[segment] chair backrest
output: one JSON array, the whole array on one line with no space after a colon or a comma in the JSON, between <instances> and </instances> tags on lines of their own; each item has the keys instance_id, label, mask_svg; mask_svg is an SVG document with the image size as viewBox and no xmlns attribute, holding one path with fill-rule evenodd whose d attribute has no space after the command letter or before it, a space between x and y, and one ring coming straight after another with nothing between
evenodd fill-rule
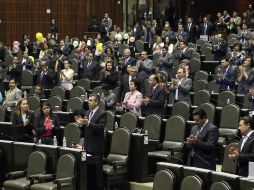
<instances>
[{"instance_id":1,"label":"chair backrest","mask_svg":"<svg viewBox=\"0 0 254 190\"><path fill-rule=\"evenodd\" d=\"M77 97L73 97L71 98L70 98L67 104L67 111L73 112L74 110L83 109L83 100L82 102L81 98Z\"/></svg>"},{"instance_id":2,"label":"chair backrest","mask_svg":"<svg viewBox=\"0 0 254 190\"><path fill-rule=\"evenodd\" d=\"M110 152L109 154L114 155L118 155L127 156L129 155L129 151L130 143L131 134L129 130L125 128L118 128L113 132L112 139L111 143Z\"/></svg>"},{"instance_id":3,"label":"chair backrest","mask_svg":"<svg viewBox=\"0 0 254 190\"><path fill-rule=\"evenodd\" d=\"M144 127L143 125L144 130L147 130L148 132L148 136L149 140L159 140L160 136L161 126L161 118L157 115L150 115L146 117L144 121Z\"/></svg>"},{"instance_id":4,"label":"chair backrest","mask_svg":"<svg viewBox=\"0 0 254 190\"><path fill-rule=\"evenodd\" d=\"M210 190L233 190L233 189L229 183L225 181L219 181L221 182L216 182L211 185Z\"/></svg>"},{"instance_id":5,"label":"chair backrest","mask_svg":"<svg viewBox=\"0 0 254 190\"><path fill-rule=\"evenodd\" d=\"M196 43L197 46L200 46L206 43L208 41L206 40L201 38L197 40Z\"/></svg>"},{"instance_id":6,"label":"chair backrest","mask_svg":"<svg viewBox=\"0 0 254 190\"><path fill-rule=\"evenodd\" d=\"M214 54L212 52L208 52L205 57L205 61L214 61Z\"/></svg>"},{"instance_id":7,"label":"chair backrest","mask_svg":"<svg viewBox=\"0 0 254 190\"><path fill-rule=\"evenodd\" d=\"M50 105L53 111L54 109L55 111L56 106L59 106L60 111L62 107L62 99L60 97L56 96L51 96L47 101Z\"/></svg>"},{"instance_id":8,"label":"chair backrest","mask_svg":"<svg viewBox=\"0 0 254 190\"><path fill-rule=\"evenodd\" d=\"M0 122L4 122L5 120L5 110L1 105L0 107Z\"/></svg>"},{"instance_id":9,"label":"chair backrest","mask_svg":"<svg viewBox=\"0 0 254 190\"><path fill-rule=\"evenodd\" d=\"M137 115L131 112L127 112L125 113L121 116L120 123L120 127L122 128L126 128L130 131L132 131L137 127L137 123L138 119Z\"/></svg>"},{"instance_id":10,"label":"chair backrest","mask_svg":"<svg viewBox=\"0 0 254 190\"><path fill-rule=\"evenodd\" d=\"M72 58L71 60L70 58L71 64L72 62L71 69L73 69L75 74L77 74L79 69L79 62L76 58Z\"/></svg>"},{"instance_id":11,"label":"chair backrest","mask_svg":"<svg viewBox=\"0 0 254 190\"><path fill-rule=\"evenodd\" d=\"M98 86L92 89L92 94L100 94L100 96L103 92L102 86Z\"/></svg>"},{"instance_id":12,"label":"chair backrest","mask_svg":"<svg viewBox=\"0 0 254 190\"><path fill-rule=\"evenodd\" d=\"M243 101L243 107L241 108L248 109L252 110L252 102L249 101L249 97L246 95L245 94Z\"/></svg>"},{"instance_id":13,"label":"chair backrest","mask_svg":"<svg viewBox=\"0 0 254 190\"><path fill-rule=\"evenodd\" d=\"M197 190L203 190L203 185L204 187L203 181L199 176L195 175L191 175L186 177L185 177L181 183L181 188L180 190L194 189Z\"/></svg>"},{"instance_id":14,"label":"chair backrest","mask_svg":"<svg viewBox=\"0 0 254 190\"><path fill-rule=\"evenodd\" d=\"M235 94L233 92L229 91L224 91L220 93L219 93L218 97L217 104L218 107L222 107L228 104L228 99L230 103L235 103Z\"/></svg>"},{"instance_id":15,"label":"chair backrest","mask_svg":"<svg viewBox=\"0 0 254 190\"><path fill-rule=\"evenodd\" d=\"M118 47L118 51L120 55L123 55L124 54L124 50L129 48L130 47L126 44L119 44Z\"/></svg>"},{"instance_id":16,"label":"chair backrest","mask_svg":"<svg viewBox=\"0 0 254 190\"><path fill-rule=\"evenodd\" d=\"M64 129L64 136L66 139L66 143L67 147L71 147L72 143L72 142L78 144L79 144L81 135L81 132L77 124L75 123L70 123L66 125Z\"/></svg>"},{"instance_id":17,"label":"chair backrest","mask_svg":"<svg viewBox=\"0 0 254 190\"><path fill-rule=\"evenodd\" d=\"M137 52L141 53L139 52L144 51L144 42L140 40L136 40L135 43L135 45Z\"/></svg>"},{"instance_id":18,"label":"chair backrest","mask_svg":"<svg viewBox=\"0 0 254 190\"><path fill-rule=\"evenodd\" d=\"M70 177L74 177L75 173L75 169L76 161L75 157L71 154L65 154L63 155L58 159L56 175L56 179L58 179Z\"/></svg>"},{"instance_id":19,"label":"chair backrest","mask_svg":"<svg viewBox=\"0 0 254 190\"><path fill-rule=\"evenodd\" d=\"M193 88L194 92L196 92L200 90L204 90L207 89L207 84L209 83L205 80L197 80L193 82Z\"/></svg>"},{"instance_id":20,"label":"chair backrest","mask_svg":"<svg viewBox=\"0 0 254 190\"><path fill-rule=\"evenodd\" d=\"M220 124L219 131L221 128L238 129L239 120L240 114L240 109L237 105L233 104L229 104L229 105L224 106L221 113L221 117L219 118L223 118L220 120Z\"/></svg>"},{"instance_id":21,"label":"chair backrest","mask_svg":"<svg viewBox=\"0 0 254 190\"><path fill-rule=\"evenodd\" d=\"M190 106L187 102L181 101L176 103L173 106L171 115L173 116L177 115L181 115L186 121L189 119L190 113L189 114L190 110Z\"/></svg>"},{"instance_id":22,"label":"chair backrest","mask_svg":"<svg viewBox=\"0 0 254 190\"><path fill-rule=\"evenodd\" d=\"M89 90L91 87L91 81L88 79L80 79L79 81L78 79L77 86L81 86L82 87L86 90Z\"/></svg>"},{"instance_id":23,"label":"chair backrest","mask_svg":"<svg viewBox=\"0 0 254 190\"><path fill-rule=\"evenodd\" d=\"M163 170L161 170L157 172L154 178L153 189L154 190L174 190L174 186L176 178L174 173L172 171L165 169Z\"/></svg>"},{"instance_id":24,"label":"chair backrest","mask_svg":"<svg viewBox=\"0 0 254 190\"><path fill-rule=\"evenodd\" d=\"M190 65L191 71L195 73L199 71L200 71L201 67L201 61L199 59L193 58L190 60Z\"/></svg>"},{"instance_id":25,"label":"chair backrest","mask_svg":"<svg viewBox=\"0 0 254 190\"><path fill-rule=\"evenodd\" d=\"M57 96L61 98L61 99L65 99L65 89L61 86L56 86L53 88L52 89L50 93L50 96Z\"/></svg>"},{"instance_id":26,"label":"chair backrest","mask_svg":"<svg viewBox=\"0 0 254 190\"><path fill-rule=\"evenodd\" d=\"M158 74L162 75L165 79L166 83L168 80L168 73L164 71L157 71L156 74Z\"/></svg>"},{"instance_id":27,"label":"chair backrest","mask_svg":"<svg viewBox=\"0 0 254 190\"><path fill-rule=\"evenodd\" d=\"M34 111L35 110L38 108L40 108L40 99L38 97L34 96L29 96L27 99L28 105L30 110Z\"/></svg>"},{"instance_id":28,"label":"chair backrest","mask_svg":"<svg viewBox=\"0 0 254 190\"><path fill-rule=\"evenodd\" d=\"M111 111L106 111L107 115L107 120L106 124L105 129L109 131L113 131L114 130L115 116L113 112Z\"/></svg>"},{"instance_id":29,"label":"chair backrest","mask_svg":"<svg viewBox=\"0 0 254 190\"><path fill-rule=\"evenodd\" d=\"M234 174L235 174L236 170L236 162L231 159L229 159L229 151L231 147L238 148L238 143L234 143L236 142L232 143L231 143L227 145L225 151L224 150L224 155L223 162L221 170L223 172Z\"/></svg>"},{"instance_id":30,"label":"chair backrest","mask_svg":"<svg viewBox=\"0 0 254 190\"><path fill-rule=\"evenodd\" d=\"M200 59L200 54L198 52L194 52L192 55L192 58Z\"/></svg>"},{"instance_id":31,"label":"chair backrest","mask_svg":"<svg viewBox=\"0 0 254 190\"><path fill-rule=\"evenodd\" d=\"M194 106L198 106L204 103L209 103L210 101L210 93L206 90L200 90L196 92L195 92L194 96L193 103Z\"/></svg>"},{"instance_id":32,"label":"chair backrest","mask_svg":"<svg viewBox=\"0 0 254 190\"><path fill-rule=\"evenodd\" d=\"M84 88L80 86L75 86L77 87L73 87L70 92L70 98L77 97L81 97L81 95L85 95L86 93L85 89Z\"/></svg>"},{"instance_id":33,"label":"chair backrest","mask_svg":"<svg viewBox=\"0 0 254 190\"><path fill-rule=\"evenodd\" d=\"M33 75L32 71L28 70L23 70L21 74L21 86L29 86L31 89L33 85Z\"/></svg>"},{"instance_id":34,"label":"chair backrest","mask_svg":"<svg viewBox=\"0 0 254 190\"><path fill-rule=\"evenodd\" d=\"M32 175L39 174L45 174L46 172L46 166L47 158L46 154L41 151L35 151L31 153L28 160L27 173L27 177L28 177Z\"/></svg>"},{"instance_id":35,"label":"chair backrest","mask_svg":"<svg viewBox=\"0 0 254 190\"><path fill-rule=\"evenodd\" d=\"M211 93L219 93L219 85L215 83L217 82L214 80L212 81L210 81L207 85L207 90Z\"/></svg>"},{"instance_id":36,"label":"chair backrest","mask_svg":"<svg viewBox=\"0 0 254 190\"><path fill-rule=\"evenodd\" d=\"M167 120L165 132L165 136L163 144L163 149L167 149L171 144L176 144L181 145L184 140L185 134L185 128L186 123L184 119L180 116L172 116Z\"/></svg>"},{"instance_id":37,"label":"chair backrest","mask_svg":"<svg viewBox=\"0 0 254 190\"><path fill-rule=\"evenodd\" d=\"M200 80L204 80L208 81L208 73L205 71L201 70L197 72L196 72L194 76L194 81Z\"/></svg>"},{"instance_id":38,"label":"chair backrest","mask_svg":"<svg viewBox=\"0 0 254 190\"><path fill-rule=\"evenodd\" d=\"M200 105L199 104L199 108L203 109L206 113L207 115L208 120L212 123L214 123L215 115L216 108L215 107L212 103L204 103Z\"/></svg>"}]
</instances>

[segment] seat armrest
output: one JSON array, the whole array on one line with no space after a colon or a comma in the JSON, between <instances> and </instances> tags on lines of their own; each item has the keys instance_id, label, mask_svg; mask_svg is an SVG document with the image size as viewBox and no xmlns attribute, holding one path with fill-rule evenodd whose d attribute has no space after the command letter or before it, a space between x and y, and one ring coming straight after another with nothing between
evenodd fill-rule
<instances>
[{"instance_id":1,"label":"seat armrest","mask_svg":"<svg viewBox=\"0 0 254 190\"><path fill-rule=\"evenodd\" d=\"M31 179L32 180L36 180L40 182L44 182L48 181L53 180L55 176L53 175L55 174L39 174L31 176L30 175Z\"/></svg>"},{"instance_id":2,"label":"seat armrest","mask_svg":"<svg viewBox=\"0 0 254 190\"><path fill-rule=\"evenodd\" d=\"M122 160L118 161L113 161L112 163L113 167L121 166L125 166L127 164L127 160Z\"/></svg>"},{"instance_id":3,"label":"seat armrest","mask_svg":"<svg viewBox=\"0 0 254 190\"><path fill-rule=\"evenodd\" d=\"M26 171L14 171L16 172L11 172L6 174L6 178L9 179L14 179L18 178L23 177L26 175Z\"/></svg>"},{"instance_id":4,"label":"seat armrest","mask_svg":"<svg viewBox=\"0 0 254 190\"><path fill-rule=\"evenodd\" d=\"M227 140L230 138L236 138L237 137L236 134L222 134L221 137L225 138Z\"/></svg>"},{"instance_id":5,"label":"seat armrest","mask_svg":"<svg viewBox=\"0 0 254 190\"><path fill-rule=\"evenodd\" d=\"M73 178L75 177L67 177L65 178L57 179L53 181L54 184L58 184L56 185L58 186L64 183L72 183L73 182Z\"/></svg>"},{"instance_id":6,"label":"seat armrest","mask_svg":"<svg viewBox=\"0 0 254 190\"><path fill-rule=\"evenodd\" d=\"M169 151L173 153L174 152L180 152L184 149L183 148L182 146L177 146L173 147L169 147L168 150Z\"/></svg>"}]
</instances>

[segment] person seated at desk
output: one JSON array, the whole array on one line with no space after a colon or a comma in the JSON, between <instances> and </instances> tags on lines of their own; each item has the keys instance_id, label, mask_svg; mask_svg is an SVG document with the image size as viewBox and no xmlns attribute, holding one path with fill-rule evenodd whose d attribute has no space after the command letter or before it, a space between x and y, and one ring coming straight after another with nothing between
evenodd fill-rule
<instances>
[{"instance_id":1,"label":"person seated at desk","mask_svg":"<svg viewBox=\"0 0 254 190\"><path fill-rule=\"evenodd\" d=\"M32 92L27 96L34 96L40 99L41 101L41 99L45 99L45 95L43 93L42 87L40 85L36 85L34 89L34 92Z\"/></svg>"},{"instance_id":2,"label":"person seated at desk","mask_svg":"<svg viewBox=\"0 0 254 190\"><path fill-rule=\"evenodd\" d=\"M11 120L13 125L19 127L24 127L24 138L21 139L21 141L29 142L33 141L34 131L34 114L29 109L27 99L24 98L19 100L16 107L15 108Z\"/></svg>"},{"instance_id":3,"label":"person seated at desk","mask_svg":"<svg viewBox=\"0 0 254 190\"><path fill-rule=\"evenodd\" d=\"M10 88L6 93L5 98L3 103L3 107L9 111L11 111L16 105L18 100L22 98L22 92L19 88L18 90L15 79L10 79L9 84L9 88Z\"/></svg>"},{"instance_id":4,"label":"person seated at desk","mask_svg":"<svg viewBox=\"0 0 254 190\"><path fill-rule=\"evenodd\" d=\"M106 109L109 110L113 110L117 100L116 94L111 90L110 89L109 85L104 85L103 87L102 85L103 93L101 94L101 98L105 103Z\"/></svg>"},{"instance_id":5,"label":"person seated at desk","mask_svg":"<svg viewBox=\"0 0 254 190\"><path fill-rule=\"evenodd\" d=\"M124 99L122 103L122 106L131 112L135 113L136 114L140 117L141 115L142 96L142 95L138 90L139 84L137 80L136 79L132 79L130 82L129 87L130 92L127 92L125 95Z\"/></svg>"},{"instance_id":6,"label":"person seated at desk","mask_svg":"<svg viewBox=\"0 0 254 190\"><path fill-rule=\"evenodd\" d=\"M57 115L52 113L52 109L49 103L47 102L43 102L41 106L41 109L39 114L36 118L35 123L35 131L37 135L38 136L36 137L41 139L41 143L44 144L53 145L53 137L58 135L57 134L57 133L60 127L59 119L58 119Z\"/></svg>"}]
</instances>

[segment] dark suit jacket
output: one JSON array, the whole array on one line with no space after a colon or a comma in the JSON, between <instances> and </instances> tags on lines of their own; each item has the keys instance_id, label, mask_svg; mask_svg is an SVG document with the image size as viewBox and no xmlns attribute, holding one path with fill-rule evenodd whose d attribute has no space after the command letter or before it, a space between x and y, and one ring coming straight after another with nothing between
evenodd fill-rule
<instances>
[{"instance_id":1,"label":"dark suit jacket","mask_svg":"<svg viewBox=\"0 0 254 190\"><path fill-rule=\"evenodd\" d=\"M192 158L191 151L190 152L188 158L188 165L190 165L196 167L214 170L216 169L216 162L215 157L216 147L218 139L219 134L218 132L218 128L214 125L213 124L208 122L204 127L200 133L198 134L196 142L191 147L194 153ZM199 128L196 124L191 130L190 134L196 136L197 132Z\"/></svg>"},{"instance_id":2,"label":"dark suit jacket","mask_svg":"<svg viewBox=\"0 0 254 190\"><path fill-rule=\"evenodd\" d=\"M86 61L88 60L84 61L83 66L83 74L82 78L87 78L91 80L99 80L100 71L100 67L98 63L93 61L89 67L88 69L88 61Z\"/></svg>"},{"instance_id":3,"label":"dark suit jacket","mask_svg":"<svg viewBox=\"0 0 254 190\"><path fill-rule=\"evenodd\" d=\"M37 81L37 85L38 83L42 88L47 89L51 89L53 88L55 76L53 70L49 69L48 70L47 74L43 76L42 80L41 78L42 70L41 68L36 74Z\"/></svg>"},{"instance_id":4,"label":"dark suit jacket","mask_svg":"<svg viewBox=\"0 0 254 190\"><path fill-rule=\"evenodd\" d=\"M197 35L197 29L196 25L192 23L190 29L190 31L187 23L185 26L184 31L188 32L187 33L187 41L190 42L195 43L195 42Z\"/></svg>"},{"instance_id":5,"label":"dark suit jacket","mask_svg":"<svg viewBox=\"0 0 254 190\"><path fill-rule=\"evenodd\" d=\"M238 147L238 150L241 150L238 157L237 162L237 173L238 175L247 177L248 175L248 166L249 162L253 162L254 160L254 133L252 133L245 143L242 150L241 149L241 145L243 140L243 137L241 140Z\"/></svg>"},{"instance_id":6,"label":"dark suit jacket","mask_svg":"<svg viewBox=\"0 0 254 190\"><path fill-rule=\"evenodd\" d=\"M204 23L201 23L199 29L199 34L202 35L206 35L211 36L212 34L213 29L213 25L211 23L207 23L207 28L205 33L205 28Z\"/></svg>"},{"instance_id":7,"label":"dark suit jacket","mask_svg":"<svg viewBox=\"0 0 254 190\"><path fill-rule=\"evenodd\" d=\"M154 90L151 89L150 92L146 92L145 95L145 96L149 98L149 102L147 105L143 105L143 115L147 116L148 115L155 114L160 115L163 119L164 115L165 108L166 96L166 92L164 88L163 88L158 84Z\"/></svg>"},{"instance_id":8,"label":"dark suit jacket","mask_svg":"<svg viewBox=\"0 0 254 190\"><path fill-rule=\"evenodd\" d=\"M235 84L237 73L234 67L230 66L229 67L225 75L225 78L223 79L219 79L216 74L215 76L216 82L216 83L220 85L219 87L219 91L221 92L227 90L228 90L228 86L229 86L231 91L235 91ZM216 69L215 73L217 73L221 72L225 73L225 69L223 67L219 66ZM220 70L220 71L218 70L219 68Z\"/></svg>"},{"instance_id":9,"label":"dark suit jacket","mask_svg":"<svg viewBox=\"0 0 254 190\"><path fill-rule=\"evenodd\" d=\"M100 80L103 84L104 85L108 86L110 90L112 90L117 86L119 77L118 74L118 72L116 71L112 71L110 74L110 75L105 76L105 72L103 71L101 71L100 74Z\"/></svg>"},{"instance_id":10,"label":"dark suit jacket","mask_svg":"<svg viewBox=\"0 0 254 190\"><path fill-rule=\"evenodd\" d=\"M90 125L84 125L82 126L82 130L84 130L84 147L87 152L91 154L96 155L102 156L104 152L104 130L106 123L107 119L107 115L106 112L99 108L98 109L94 114L89 124ZM89 118L90 110L85 112L85 116L88 118Z\"/></svg>"},{"instance_id":11,"label":"dark suit jacket","mask_svg":"<svg viewBox=\"0 0 254 190\"><path fill-rule=\"evenodd\" d=\"M32 112L28 112L26 116L26 117L29 121L29 124L26 126L24 126L24 121L23 123L22 114L18 115L14 113L13 112L12 119L12 124L15 126L20 127L24 127L24 133L29 135L32 139L32 129L34 129L34 113Z\"/></svg>"},{"instance_id":12,"label":"dark suit jacket","mask_svg":"<svg viewBox=\"0 0 254 190\"><path fill-rule=\"evenodd\" d=\"M39 137L45 133L46 131L46 127L44 125L45 118L44 115L39 114L35 120L35 130L37 134ZM56 114L52 114L50 117L50 118L53 122L54 128L52 129L53 135L57 135L57 133L60 128L60 124L58 116Z\"/></svg>"},{"instance_id":13,"label":"dark suit jacket","mask_svg":"<svg viewBox=\"0 0 254 190\"><path fill-rule=\"evenodd\" d=\"M119 65L118 70L121 70L121 75L128 74L127 71L127 65L136 66L136 62L137 60L135 58L131 57L127 60L127 63L125 63L125 59L123 59L123 64Z\"/></svg>"}]
</instances>

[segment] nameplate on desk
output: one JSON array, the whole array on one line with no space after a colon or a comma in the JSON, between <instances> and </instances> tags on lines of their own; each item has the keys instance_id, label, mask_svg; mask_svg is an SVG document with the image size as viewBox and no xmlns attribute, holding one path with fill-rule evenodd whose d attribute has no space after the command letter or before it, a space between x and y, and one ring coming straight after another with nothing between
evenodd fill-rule
<instances>
[{"instance_id":1,"label":"nameplate on desk","mask_svg":"<svg viewBox=\"0 0 254 190\"><path fill-rule=\"evenodd\" d=\"M37 147L46 148L55 148L57 146L43 144L36 144Z\"/></svg>"},{"instance_id":2,"label":"nameplate on desk","mask_svg":"<svg viewBox=\"0 0 254 190\"><path fill-rule=\"evenodd\" d=\"M83 150L77 148L65 147L60 147L61 150L65 150L77 152L82 152Z\"/></svg>"},{"instance_id":3,"label":"nameplate on desk","mask_svg":"<svg viewBox=\"0 0 254 190\"><path fill-rule=\"evenodd\" d=\"M237 178L240 176L233 174L222 172L220 172L212 171L212 174L215 174L219 175L230 178Z\"/></svg>"}]
</instances>

